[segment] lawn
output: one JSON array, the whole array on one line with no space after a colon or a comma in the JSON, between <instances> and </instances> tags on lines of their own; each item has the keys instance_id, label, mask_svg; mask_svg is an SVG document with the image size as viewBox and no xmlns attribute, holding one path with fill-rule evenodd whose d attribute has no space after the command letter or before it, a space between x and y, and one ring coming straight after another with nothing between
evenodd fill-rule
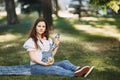
<instances>
[{"instance_id":1,"label":"lawn","mask_svg":"<svg viewBox=\"0 0 120 80\"><path fill-rule=\"evenodd\" d=\"M0 80L120 80L120 53L120 18L119 16L115 17L114 17L108 16L110 17L84 17L79 20L70 18L54 18L54 29L51 33L51 37L54 38L55 33L60 32L61 34L61 40L60 49L59 49L55 58L55 61L59 61L64 59L68 59L69 60L76 65L84 66L85 65L95 66L94 70L89 76L85 78L79 77L51 76L41 75L21 76L0 76ZM28 36L28 33L30 29L36 18L37 18L36 13L34 13L30 15L19 15L19 17L20 23L16 25L6 25L5 18L1 18L0 23L0 65L14 65L29 64L29 58L27 52L23 48L22 46Z\"/></svg>"}]
</instances>

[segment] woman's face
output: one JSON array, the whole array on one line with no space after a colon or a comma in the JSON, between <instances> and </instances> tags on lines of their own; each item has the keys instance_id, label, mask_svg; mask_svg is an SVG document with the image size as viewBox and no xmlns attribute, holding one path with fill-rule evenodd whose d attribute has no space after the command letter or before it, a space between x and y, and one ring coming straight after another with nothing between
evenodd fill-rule
<instances>
[{"instance_id":1,"label":"woman's face","mask_svg":"<svg viewBox=\"0 0 120 80\"><path fill-rule=\"evenodd\" d=\"M45 31L46 29L46 25L44 21L41 21L37 24L36 29L37 34L38 34L42 35Z\"/></svg>"}]
</instances>

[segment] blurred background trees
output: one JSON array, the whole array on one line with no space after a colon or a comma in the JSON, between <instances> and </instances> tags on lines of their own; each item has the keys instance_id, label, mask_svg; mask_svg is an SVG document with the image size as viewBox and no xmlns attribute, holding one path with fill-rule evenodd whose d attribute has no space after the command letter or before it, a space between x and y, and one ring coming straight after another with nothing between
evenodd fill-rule
<instances>
[{"instance_id":1,"label":"blurred background trees","mask_svg":"<svg viewBox=\"0 0 120 80\"><path fill-rule=\"evenodd\" d=\"M120 0L1 0L0 3L0 10L2 11L3 8L2 7L4 6L7 13L7 16L6 14L8 24L17 24L19 21L17 17L17 12L16 8L18 8L20 9L23 15L24 13L27 14L32 14L30 13L36 11L38 13L38 17L44 17L48 22L49 26L52 26L53 22L52 16L53 14L57 16L58 17L60 17L59 12L59 11L64 11L71 14L77 14L79 18L83 16L99 15L118 14L120 13L120 8L119 10L120 4ZM18 7L18 3L20 6ZM63 12L61 13L65 14Z\"/></svg>"},{"instance_id":2,"label":"blurred background trees","mask_svg":"<svg viewBox=\"0 0 120 80\"><path fill-rule=\"evenodd\" d=\"M15 4L14 0L5 0L5 7L7 14L7 20L8 24L17 24L18 22L18 20L15 9Z\"/></svg>"},{"instance_id":3,"label":"blurred background trees","mask_svg":"<svg viewBox=\"0 0 120 80\"><path fill-rule=\"evenodd\" d=\"M93 6L93 7L98 8L104 7L105 11L107 8L111 8L114 12L118 13L118 12L120 5L120 0L90 0L90 4L94 5ZM107 11L106 10L106 12L107 12Z\"/></svg>"},{"instance_id":4,"label":"blurred background trees","mask_svg":"<svg viewBox=\"0 0 120 80\"><path fill-rule=\"evenodd\" d=\"M39 18L40 17L44 17L47 21L49 26L52 26L52 5L51 0L35 0L37 1L33 0L17 0L21 3L22 7L23 8L21 8L23 12L29 14L30 12L37 11L38 13Z\"/></svg>"}]
</instances>

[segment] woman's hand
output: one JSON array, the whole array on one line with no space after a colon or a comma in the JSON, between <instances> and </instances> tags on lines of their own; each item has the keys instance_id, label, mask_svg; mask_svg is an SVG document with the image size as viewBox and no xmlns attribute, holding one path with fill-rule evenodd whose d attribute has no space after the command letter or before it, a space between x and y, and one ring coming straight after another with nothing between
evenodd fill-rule
<instances>
[{"instance_id":1,"label":"woman's hand","mask_svg":"<svg viewBox=\"0 0 120 80\"><path fill-rule=\"evenodd\" d=\"M56 45L56 47L59 47L60 39L59 38L55 38L54 41Z\"/></svg>"},{"instance_id":2,"label":"woman's hand","mask_svg":"<svg viewBox=\"0 0 120 80\"><path fill-rule=\"evenodd\" d=\"M53 51L52 53L54 57L55 56L59 47L60 39L58 38L54 38L54 42L56 45L56 46Z\"/></svg>"},{"instance_id":3,"label":"woman's hand","mask_svg":"<svg viewBox=\"0 0 120 80\"><path fill-rule=\"evenodd\" d=\"M52 62L47 62L43 65L48 66L53 65L54 61Z\"/></svg>"},{"instance_id":4,"label":"woman's hand","mask_svg":"<svg viewBox=\"0 0 120 80\"><path fill-rule=\"evenodd\" d=\"M48 58L48 62L44 62L44 64L42 65L48 66L52 65L54 62L54 58L50 57Z\"/></svg>"}]
</instances>

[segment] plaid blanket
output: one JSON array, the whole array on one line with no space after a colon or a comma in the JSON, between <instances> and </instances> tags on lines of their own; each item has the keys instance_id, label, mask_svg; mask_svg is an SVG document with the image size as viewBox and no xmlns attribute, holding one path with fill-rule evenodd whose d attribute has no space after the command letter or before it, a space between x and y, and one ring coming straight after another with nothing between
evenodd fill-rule
<instances>
[{"instance_id":1,"label":"plaid blanket","mask_svg":"<svg viewBox=\"0 0 120 80\"><path fill-rule=\"evenodd\" d=\"M0 66L0 75L31 75L30 65L17 65L15 66Z\"/></svg>"}]
</instances>

